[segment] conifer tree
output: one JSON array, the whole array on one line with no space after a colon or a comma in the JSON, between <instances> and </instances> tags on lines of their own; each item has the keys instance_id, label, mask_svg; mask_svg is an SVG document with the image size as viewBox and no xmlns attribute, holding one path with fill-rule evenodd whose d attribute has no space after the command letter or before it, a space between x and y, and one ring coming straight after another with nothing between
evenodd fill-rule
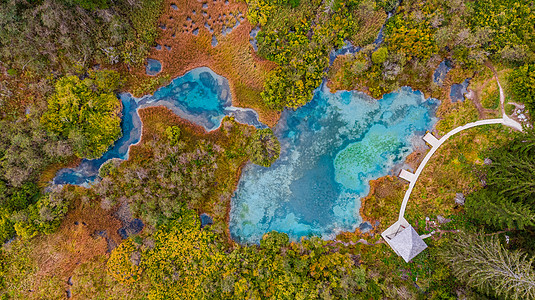
<instances>
[{"instance_id":1,"label":"conifer tree","mask_svg":"<svg viewBox=\"0 0 535 300\"><path fill-rule=\"evenodd\" d=\"M515 135L515 138L505 145L491 151L490 156L492 163L487 168L487 184L491 187L497 190L504 196L513 200L523 201L525 203L535 204L535 133L533 129L525 128L524 133Z\"/></svg>"},{"instance_id":2,"label":"conifer tree","mask_svg":"<svg viewBox=\"0 0 535 300\"><path fill-rule=\"evenodd\" d=\"M525 226L531 226L535 225L535 212L530 207L530 206L520 202L515 202L505 197L499 195L496 191L488 189L485 189L475 192L468 196L466 203L466 213L471 218L482 222L488 225L494 226L501 229L505 228L524 229Z\"/></svg>"},{"instance_id":3,"label":"conifer tree","mask_svg":"<svg viewBox=\"0 0 535 300\"><path fill-rule=\"evenodd\" d=\"M533 258L529 259L526 254L520 251L512 251L505 248L500 242L496 236L486 237L481 234L467 233L462 233L455 237L449 245L444 248L440 255L441 259L450 266L454 275L469 286L477 289L488 294L494 294L502 297L516 299L535 299L535 273L533 269Z\"/></svg>"}]
</instances>

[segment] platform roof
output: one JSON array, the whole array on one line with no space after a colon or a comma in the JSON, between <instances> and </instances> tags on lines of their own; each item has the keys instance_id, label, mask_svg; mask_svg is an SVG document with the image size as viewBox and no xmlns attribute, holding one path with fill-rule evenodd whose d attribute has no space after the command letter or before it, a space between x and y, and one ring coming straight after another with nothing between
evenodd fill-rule
<instances>
[{"instance_id":1,"label":"platform roof","mask_svg":"<svg viewBox=\"0 0 535 300\"><path fill-rule=\"evenodd\" d=\"M403 218L395 223L385 231L382 235L383 237L393 250L407 262L411 260L420 253L428 247L423 240L418 234L412 226Z\"/></svg>"}]
</instances>

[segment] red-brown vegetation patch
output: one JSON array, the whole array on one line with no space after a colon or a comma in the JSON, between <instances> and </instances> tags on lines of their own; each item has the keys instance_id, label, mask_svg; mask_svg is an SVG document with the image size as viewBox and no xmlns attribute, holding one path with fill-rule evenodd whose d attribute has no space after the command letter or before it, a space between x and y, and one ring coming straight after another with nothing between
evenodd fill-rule
<instances>
[{"instance_id":1,"label":"red-brown vegetation patch","mask_svg":"<svg viewBox=\"0 0 535 300\"><path fill-rule=\"evenodd\" d=\"M32 255L37 263L38 269L36 276L39 283L39 278L60 277L65 284L65 288L68 288L67 281L79 264L87 262L97 257L107 255L108 249L108 243L117 245L122 241L117 232L121 226L120 222L111 215L111 213L100 208L96 202L84 203L78 199L75 204L75 209L71 210L63 221L61 227L56 233L49 235L43 235L36 238L32 242L35 246ZM105 232L106 238L98 234L100 232Z\"/></svg>"},{"instance_id":2,"label":"red-brown vegetation patch","mask_svg":"<svg viewBox=\"0 0 535 300\"><path fill-rule=\"evenodd\" d=\"M33 104L39 104L43 99L43 91L46 90L46 80L43 80L36 74L28 72L22 74L8 75L6 68L5 68L0 61L0 118L15 119L24 115L26 108Z\"/></svg>"},{"instance_id":3,"label":"red-brown vegetation patch","mask_svg":"<svg viewBox=\"0 0 535 300\"><path fill-rule=\"evenodd\" d=\"M149 57L157 59L162 62L163 70L159 76L178 77L195 68L205 66L228 79L233 99L233 106L249 107L258 111L261 121L271 126L275 124L279 117L280 113L267 108L260 96L266 76L275 66L274 63L262 59L257 56L249 42L249 36L252 26L245 18L247 7L246 3L231 1L226 5L224 1L166 0L164 11L159 21L161 34L157 42L161 46L161 50L152 49ZM134 76L130 81L130 89L148 78L143 68L137 68L131 71ZM224 37L222 33L223 26L232 27L237 20L241 23ZM218 45L212 48L212 34L218 41ZM211 28L213 32L206 28L205 24ZM176 4L177 10L170 6ZM208 8L202 8L205 3ZM196 36L193 31L198 31Z\"/></svg>"},{"instance_id":4,"label":"red-brown vegetation patch","mask_svg":"<svg viewBox=\"0 0 535 300\"><path fill-rule=\"evenodd\" d=\"M359 18L361 20L363 20L360 30L357 31L355 35L351 37L353 45L362 47L369 43L373 42L377 36L378 32L386 21L387 15L382 8L373 12L373 16L362 15L368 12L364 10L358 12Z\"/></svg>"},{"instance_id":5,"label":"red-brown vegetation patch","mask_svg":"<svg viewBox=\"0 0 535 300\"><path fill-rule=\"evenodd\" d=\"M373 224L376 220L380 222L380 233L397 220L398 215L406 188L406 183L402 180L395 176L386 176L378 179L370 181L370 191L369 195L361 200L361 204L360 213L364 221L368 221Z\"/></svg>"}]
</instances>

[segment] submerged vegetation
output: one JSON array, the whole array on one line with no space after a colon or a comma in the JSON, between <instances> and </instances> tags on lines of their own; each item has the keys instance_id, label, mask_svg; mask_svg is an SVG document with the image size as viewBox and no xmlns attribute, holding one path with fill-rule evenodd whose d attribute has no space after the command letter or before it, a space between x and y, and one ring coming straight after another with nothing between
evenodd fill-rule
<instances>
[{"instance_id":1,"label":"submerged vegetation","mask_svg":"<svg viewBox=\"0 0 535 300\"><path fill-rule=\"evenodd\" d=\"M49 185L51 174L82 159L98 159L121 135L121 103L115 94L123 88L138 94L153 91L177 74L202 64L212 66L229 78L233 99L253 107L273 125L284 108L296 109L308 103L325 78L332 89L359 89L377 98L406 84L442 99L436 131L441 134L469 121L501 114L498 89L491 66L505 89L509 111L528 119L535 106L535 5L530 0L444 0L420 1L371 0L327 1L312 0L180 1L144 0L5 0L0 7L0 241L0 299L55 299L63 297L129 299L476 299L494 298L535 299L534 247L535 203L535 132L527 127L523 133L511 133L508 129L484 127L464 133L441 148L438 157L426 168L407 209L407 219L419 233L433 234L427 241L429 248L407 264L382 242L378 234L396 219L405 184L394 176L375 181L360 213L374 225L370 232L343 233L328 241L311 236L292 242L286 233L267 232L258 245L239 245L233 241L228 229L230 202L243 166L248 162L269 168L280 156L281 145L271 128L258 129L225 117L220 128L209 133L161 107L139 109L143 130L141 142L131 148L128 161L112 160L101 166L96 183L87 187ZM468 77L473 78L475 96L460 103L450 103L445 90ZM139 72L149 53L165 62L162 75L150 78ZM454 67L440 86L433 82L432 70L447 58ZM134 218L145 225L143 230L124 239L119 236ZM259 25L257 53L249 46L249 30ZM219 33L231 20L243 22L227 36ZM414 153L406 163L416 167L423 153ZM331 57L331 53L346 46L349 54ZM211 46L212 28L216 28L219 44ZM151 51L158 41L166 50ZM200 221L199 214L210 217L210 222Z\"/></svg>"}]
</instances>

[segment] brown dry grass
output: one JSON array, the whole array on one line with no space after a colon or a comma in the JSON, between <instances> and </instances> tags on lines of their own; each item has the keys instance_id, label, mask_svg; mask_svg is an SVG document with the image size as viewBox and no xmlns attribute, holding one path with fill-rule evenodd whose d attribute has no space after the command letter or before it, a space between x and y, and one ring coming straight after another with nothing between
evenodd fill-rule
<instances>
[{"instance_id":1,"label":"brown dry grass","mask_svg":"<svg viewBox=\"0 0 535 300\"><path fill-rule=\"evenodd\" d=\"M105 211L95 204L91 205L79 202L75 204L76 209L70 212L63 221L59 231L53 234L41 236L35 240L38 245L34 254L39 266L39 270L38 275L45 275L55 274L66 279L70 276L77 265L100 255L105 255L108 248L106 239L95 234L95 232L105 230L109 238L119 245L121 239L117 232L121 225L119 221L112 216L109 212Z\"/></svg>"},{"instance_id":2,"label":"brown dry grass","mask_svg":"<svg viewBox=\"0 0 535 300\"><path fill-rule=\"evenodd\" d=\"M80 265L91 261L99 257L106 257L108 246L106 239L94 233L97 231L106 230L109 238L118 244L122 240L116 231L120 228L120 222L93 202L89 203L83 203L78 199L75 204L75 209L71 210L67 215L58 231L49 235L41 235L31 240L30 257L37 267L36 271L23 280L27 281L28 290L18 290L19 296L29 299L43 299L43 295L47 295L53 298L57 296L48 293L65 295L65 291L70 288L68 280ZM76 279L72 278L74 285L76 285Z\"/></svg>"},{"instance_id":3,"label":"brown dry grass","mask_svg":"<svg viewBox=\"0 0 535 300\"><path fill-rule=\"evenodd\" d=\"M0 61L0 119L3 118L13 120L24 115L26 108L32 105L36 105L44 101L43 89L45 89L43 82L39 82L41 78L36 74L27 72L13 76L8 75L7 71Z\"/></svg>"},{"instance_id":4,"label":"brown dry grass","mask_svg":"<svg viewBox=\"0 0 535 300\"><path fill-rule=\"evenodd\" d=\"M364 46L369 43L373 42L377 36L378 32L385 23L387 15L382 8L378 10L373 12L373 17L365 16L361 16L361 19L364 20L360 28L357 33L350 38L354 46Z\"/></svg>"},{"instance_id":5,"label":"brown dry grass","mask_svg":"<svg viewBox=\"0 0 535 300\"><path fill-rule=\"evenodd\" d=\"M228 79L233 99L233 105L253 108L259 113L261 121L270 126L274 125L281 114L266 107L260 96L266 76L275 67L274 63L262 59L257 56L249 42L249 34L252 27L246 18L230 33L225 36L220 35L223 24L234 25L234 19L230 17L229 12L237 16L239 11L245 16L247 8L245 2L232 1L227 5L222 0L200 2L196 0L166 0L164 10L159 22L167 28L161 30L160 38L156 41L163 46L161 50L152 49L149 57L157 59L162 62L163 70L159 76L169 75L173 78L180 76L197 67L206 66ZM147 78L144 68L140 67L131 71L132 76L129 81L130 88L140 83ZM215 48L211 46L212 34L203 24L209 23L219 43ZM175 4L179 10L171 9L171 4ZM207 9L202 8L203 3L209 4ZM198 36L191 32L198 28ZM171 46L170 51L164 46ZM202 12L207 12L205 17ZM191 12L195 10L195 15Z\"/></svg>"}]
</instances>

